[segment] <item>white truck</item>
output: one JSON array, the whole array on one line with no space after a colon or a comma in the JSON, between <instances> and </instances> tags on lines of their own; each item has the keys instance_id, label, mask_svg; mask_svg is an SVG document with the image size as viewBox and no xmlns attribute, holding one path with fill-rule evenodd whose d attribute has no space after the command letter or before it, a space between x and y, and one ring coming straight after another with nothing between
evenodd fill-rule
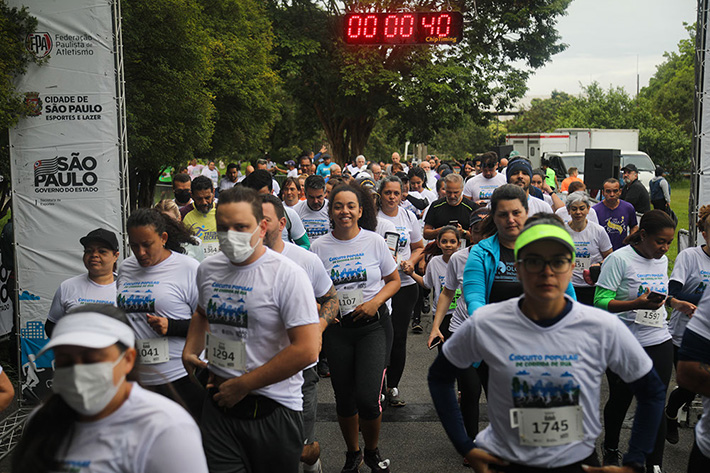
<instances>
[{"instance_id":1,"label":"white truck","mask_svg":"<svg viewBox=\"0 0 710 473\"><path fill-rule=\"evenodd\" d=\"M635 129L604 129L582 128L567 128L565 129L556 129L554 133L559 135L566 134L569 136L569 145L566 151L583 151L588 148L603 149L616 149L628 151L638 151L639 139L639 130Z\"/></svg>"},{"instance_id":2,"label":"white truck","mask_svg":"<svg viewBox=\"0 0 710 473\"><path fill-rule=\"evenodd\" d=\"M570 137L569 133L556 133L519 133L506 135L506 145L513 145L513 150L526 157L531 161L533 168L540 168L540 160L544 153L559 153L569 151L569 147Z\"/></svg>"}]
</instances>

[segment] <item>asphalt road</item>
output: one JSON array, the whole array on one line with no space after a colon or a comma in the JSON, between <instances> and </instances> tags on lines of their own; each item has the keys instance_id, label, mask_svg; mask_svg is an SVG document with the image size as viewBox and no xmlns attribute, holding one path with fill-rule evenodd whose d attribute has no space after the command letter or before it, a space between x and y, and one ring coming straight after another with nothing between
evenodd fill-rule
<instances>
[{"instance_id":1,"label":"asphalt road","mask_svg":"<svg viewBox=\"0 0 710 473\"><path fill-rule=\"evenodd\" d=\"M468 471L473 470L462 466L462 460L450 443L438 419L430 398L426 382L426 376L429 366L436 356L436 350L429 351L425 345L430 326L430 316L424 323L424 334L409 334L406 368L400 385L401 396L407 401L407 405L400 408L387 408L384 412L379 446L383 457L391 459L391 472L422 473ZM332 386L329 379L321 379L318 389L319 403L319 420L316 426L317 438L321 446L321 458L325 473L339 472L344 463L346 449L337 422ZM673 445L666 442L663 473L680 473L686 471L688 458L693 442L693 429L681 426L679 444ZM627 445L634 407L633 405L622 432L621 445ZM482 405L480 428L488 426L486 406ZM609 393L605 383L601 399L604 404ZM360 472L369 473L369 468L362 466ZM599 453L601 439L597 443ZM673 380L671 387L676 387Z\"/></svg>"}]
</instances>

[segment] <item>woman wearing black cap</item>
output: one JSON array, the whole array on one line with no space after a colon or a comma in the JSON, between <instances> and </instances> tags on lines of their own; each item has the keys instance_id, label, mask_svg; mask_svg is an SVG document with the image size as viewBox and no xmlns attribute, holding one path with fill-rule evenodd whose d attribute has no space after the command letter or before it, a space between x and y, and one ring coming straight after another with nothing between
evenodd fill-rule
<instances>
[{"instance_id":1,"label":"woman wearing black cap","mask_svg":"<svg viewBox=\"0 0 710 473\"><path fill-rule=\"evenodd\" d=\"M119 254L118 240L113 232L102 228L98 228L90 232L79 240L83 247L83 262L88 274L82 274L68 279L61 283L54 296L45 325L47 336L51 337L54 326L72 307L88 303L96 303L115 304L116 298L116 289L114 272Z\"/></svg>"}]
</instances>

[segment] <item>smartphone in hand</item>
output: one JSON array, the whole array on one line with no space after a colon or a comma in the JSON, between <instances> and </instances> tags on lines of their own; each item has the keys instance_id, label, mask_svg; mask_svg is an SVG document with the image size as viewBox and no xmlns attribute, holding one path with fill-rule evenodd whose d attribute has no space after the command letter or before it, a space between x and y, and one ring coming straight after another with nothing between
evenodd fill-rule
<instances>
[{"instance_id":1,"label":"smartphone in hand","mask_svg":"<svg viewBox=\"0 0 710 473\"><path fill-rule=\"evenodd\" d=\"M433 349L442 343L444 341L440 338L437 338L432 344L432 345L428 347L430 351L431 350Z\"/></svg>"},{"instance_id":2,"label":"smartphone in hand","mask_svg":"<svg viewBox=\"0 0 710 473\"><path fill-rule=\"evenodd\" d=\"M666 295L664 294L652 291L648 294L647 299L652 302L656 303L664 301L666 299Z\"/></svg>"}]
</instances>

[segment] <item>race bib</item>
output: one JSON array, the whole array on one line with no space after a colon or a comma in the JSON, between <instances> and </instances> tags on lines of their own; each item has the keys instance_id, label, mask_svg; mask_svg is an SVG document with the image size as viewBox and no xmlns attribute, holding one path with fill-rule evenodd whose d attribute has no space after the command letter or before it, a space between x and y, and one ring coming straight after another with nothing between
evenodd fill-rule
<instances>
[{"instance_id":1,"label":"race bib","mask_svg":"<svg viewBox=\"0 0 710 473\"><path fill-rule=\"evenodd\" d=\"M655 310L636 310L636 314L635 323L642 325L654 327L663 327L663 323L666 317L666 311L662 308Z\"/></svg>"},{"instance_id":2,"label":"race bib","mask_svg":"<svg viewBox=\"0 0 710 473\"><path fill-rule=\"evenodd\" d=\"M208 332L206 335L206 347L207 361L211 364L224 369L242 371L246 371L247 360L246 349L246 342L239 340L232 340L221 338Z\"/></svg>"},{"instance_id":3,"label":"race bib","mask_svg":"<svg viewBox=\"0 0 710 473\"><path fill-rule=\"evenodd\" d=\"M584 435L583 422L583 414L581 406L562 406L547 408L515 408L510 410L510 417L511 427L519 429L520 444L527 446L545 447L562 445L583 440Z\"/></svg>"},{"instance_id":4,"label":"race bib","mask_svg":"<svg viewBox=\"0 0 710 473\"><path fill-rule=\"evenodd\" d=\"M162 338L141 339L137 340L138 358L138 364L147 365L162 363L170 361L168 337L160 337Z\"/></svg>"},{"instance_id":5,"label":"race bib","mask_svg":"<svg viewBox=\"0 0 710 473\"><path fill-rule=\"evenodd\" d=\"M363 294L362 289L346 290L337 290L337 292L340 305L340 311L341 315L346 315L353 311L356 307L363 303Z\"/></svg>"},{"instance_id":6,"label":"race bib","mask_svg":"<svg viewBox=\"0 0 710 473\"><path fill-rule=\"evenodd\" d=\"M591 264L591 257L576 257L575 260L575 269L586 270L590 268Z\"/></svg>"},{"instance_id":7,"label":"race bib","mask_svg":"<svg viewBox=\"0 0 710 473\"><path fill-rule=\"evenodd\" d=\"M209 242L203 242L203 246L204 256L207 257L219 253L220 249L218 241L213 241Z\"/></svg>"}]
</instances>

